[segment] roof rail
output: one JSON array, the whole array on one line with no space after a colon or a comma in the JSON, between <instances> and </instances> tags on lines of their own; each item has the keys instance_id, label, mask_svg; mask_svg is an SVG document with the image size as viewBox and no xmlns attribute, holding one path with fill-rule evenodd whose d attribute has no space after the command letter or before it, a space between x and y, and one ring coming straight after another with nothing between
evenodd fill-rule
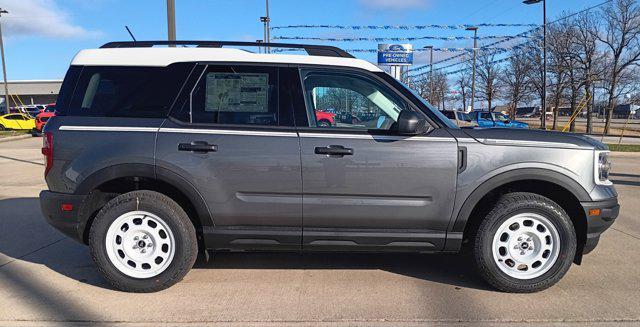
<instances>
[{"instance_id":1,"label":"roof rail","mask_svg":"<svg viewBox=\"0 0 640 327\"><path fill-rule=\"evenodd\" d=\"M147 47L152 47L158 45L194 45L198 47L205 47L220 48L224 46L251 46L275 48L289 48L302 49L306 51L308 55L315 56L340 57L347 58L354 58L352 55L339 48L331 46L316 45L298 44L274 43L251 42L231 41L198 41L176 40L174 41L160 40L158 41L122 41L110 42L103 45L99 48L124 48Z\"/></svg>"}]
</instances>

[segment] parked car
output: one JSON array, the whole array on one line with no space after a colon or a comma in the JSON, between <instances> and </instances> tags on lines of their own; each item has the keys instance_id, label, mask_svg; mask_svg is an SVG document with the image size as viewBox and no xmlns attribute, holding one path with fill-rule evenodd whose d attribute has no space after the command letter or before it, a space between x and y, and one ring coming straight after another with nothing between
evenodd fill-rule
<instances>
[{"instance_id":1,"label":"parked car","mask_svg":"<svg viewBox=\"0 0 640 327\"><path fill-rule=\"evenodd\" d=\"M322 127L330 127L335 125L336 124L335 120L336 114L330 112L317 110L315 112L317 126Z\"/></svg>"},{"instance_id":2,"label":"parked car","mask_svg":"<svg viewBox=\"0 0 640 327\"><path fill-rule=\"evenodd\" d=\"M529 125L527 123L513 120L510 120L508 116L498 112L482 111L475 111L470 114L473 120L477 122L478 126L483 128L490 127L511 128L515 128L528 129Z\"/></svg>"},{"instance_id":3,"label":"parked car","mask_svg":"<svg viewBox=\"0 0 640 327\"><path fill-rule=\"evenodd\" d=\"M0 130L31 130L35 128L35 120L27 114L13 113L15 114L7 114L0 116Z\"/></svg>"},{"instance_id":4,"label":"parked car","mask_svg":"<svg viewBox=\"0 0 640 327\"><path fill-rule=\"evenodd\" d=\"M38 113L35 120L35 124L34 134L38 134L41 133L43 128L46 123L51 117L55 116L55 103L51 103L53 104L49 104L41 111L43 112Z\"/></svg>"},{"instance_id":5,"label":"parked car","mask_svg":"<svg viewBox=\"0 0 640 327\"><path fill-rule=\"evenodd\" d=\"M583 135L505 128L461 129L415 93L374 65L331 46L287 45L305 50L309 55L258 54L228 47L248 45L244 42L183 41L202 47L167 48L168 41L109 42L98 49L82 50L72 61L59 93L56 115L44 126L43 149L47 189L39 193L43 214L49 223L70 237L88 246L99 273L119 291L152 292L167 288L182 279L195 262L198 252L206 259L209 251L314 251L471 252L481 277L498 289L509 292L534 292L550 287L597 245L600 235L614 223L619 211L617 194L609 178L609 151L604 144ZM347 122L319 128L310 117L328 102L339 115L363 108L355 103L366 103L366 112L377 116L362 122ZM334 101L333 95L348 90L353 101Z\"/></svg>"},{"instance_id":6,"label":"parked car","mask_svg":"<svg viewBox=\"0 0 640 327\"><path fill-rule=\"evenodd\" d=\"M443 110L442 112L444 116L448 118L452 121L459 127L467 127L471 128L479 126L475 121L473 121L470 115L464 112L456 110Z\"/></svg>"}]
</instances>

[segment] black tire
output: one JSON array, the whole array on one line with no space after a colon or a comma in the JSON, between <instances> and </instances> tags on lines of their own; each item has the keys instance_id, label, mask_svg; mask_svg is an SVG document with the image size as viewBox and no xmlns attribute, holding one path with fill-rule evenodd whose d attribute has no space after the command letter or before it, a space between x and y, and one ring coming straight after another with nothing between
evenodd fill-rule
<instances>
[{"instance_id":1,"label":"black tire","mask_svg":"<svg viewBox=\"0 0 640 327\"><path fill-rule=\"evenodd\" d=\"M0 131L3 131L7 129L1 124L0 125Z\"/></svg>"},{"instance_id":2,"label":"black tire","mask_svg":"<svg viewBox=\"0 0 640 327\"><path fill-rule=\"evenodd\" d=\"M91 226L89 237L89 244L92 258L102 276L117 289L126 292L138 292L143 293L160 291L169 287L180 281L193 266L198 253L198 249L195 229L186 213L175 201L160 193L152 191L132 191L118 196L107 203L96 216ZM117 218L126 213L137 210L146 211L162 218L169 227L175 238L175 253L171 262L166 269L154 277L141 279L131 277L118 270L108 257L106 246L106 237L108 229Z\"/></svg>"},{"instance_id":3,"label":"black tire","mask_svg":"<svg viewBox=\"0 0 640 327\"><path fill-rule=\"evenodd\" d=\"M558 204L543 196L531 193L518 192L504 195L499 199L481 223L475 238L473 253L476 265L482 278L498 290L513 293L529 293L543 290L557 283L568 271L573 261L576 251L577 242L573 223L566 213ZM502 223L519 213L533 213L543 216L551 222L558 232L560 248L557 259L546 272L537 277L529 279L514 278L501 270L493 257L493 238Z\"/></svg>"},{"instance_id":4,"label":"black tire","mask_svg":"<svg viewBox=\"0 0 640 327\"><path fill-rule=\"evenodd\" d=\"M318 121L318 127L327 128L327 127L331 127L331 125L330 121L326 120L327 119L323 119Z\"/></svg>"}]
</instances>

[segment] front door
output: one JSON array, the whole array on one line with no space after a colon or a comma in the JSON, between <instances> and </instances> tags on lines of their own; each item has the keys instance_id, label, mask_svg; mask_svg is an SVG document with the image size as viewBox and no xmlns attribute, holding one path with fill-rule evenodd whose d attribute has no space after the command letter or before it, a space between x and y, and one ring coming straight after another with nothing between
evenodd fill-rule
<instances>
[{"instance_id":1,"label":"front door","mask_svg":"<svg viewBox=\"0 0 640 327\"><path fill-rule=\"evenodd\" d=\"M394 249L398 250L435 251L443 248L446 228L451 214L457 175L457 142L444 129L435 129L423 136L408 137L395 134L396 121L401 110L416 110L407 100L382 81L366 73L335 69L302 69L301 74L306 109L301 114L307 116L308 124L299 128L301 148L303 189L303 248L323 250L343 249L356 250ZM335 125L320 124L321 113L335 113ZM296 110L296 122L301 111Z\"/></svg>"},{"instance_id":2,"label":"front door","mask_svg":"<svg viewBox=\"0 0 640 327\"><path fill-rule=\"evenodd\" d=\"M239 65L199 65L194 73L195 79L188 82L172 114L159 130L157 145L157 167L179 172L204 198L214 222L203 228L208 247L219 249L299 249L301 240L302 190L299 143L290 113L286 112L290 107L282 108L279 101L281 89L278 85L278 67L259 67Z\"/></svg>"}]
</instances>

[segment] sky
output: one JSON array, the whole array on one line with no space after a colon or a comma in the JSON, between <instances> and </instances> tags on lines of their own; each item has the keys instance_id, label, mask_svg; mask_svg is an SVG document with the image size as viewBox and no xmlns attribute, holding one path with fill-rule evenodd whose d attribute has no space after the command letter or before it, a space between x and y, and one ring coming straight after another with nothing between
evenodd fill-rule
<instances>
[{"instance_id":1,"label":"sky","mask_svg":"<svg viewBox=\"0 0 640 327\"><path fill-rule=\"evenodd\" d=\"M166 15L166 2L162 0L0 0L0 8L10 11L0 18L4 40L8 80L46 79L62 79L74 55L81 49L98 47L106 42L131 40L124 27L128 25L138 40L159 40L167 38ZM525 5L519 0L322 0L270 0L271 26L306 24L354 25L393 25L515 23L542 23L542 5ZM265 15L265 0L176 0L176 16L177 38L187 40L228 40L251 41L262 39L263 27L258 17ZM470 36L470 32L463 30L399 30L389 31L367 30L303 29L272 30L272 36L363 37ZM603 0L549 0L547 6L549 21L565 12L574 12L603 2ZM377 49L377 42L339 42L295 41L301 43L312 43L334 45L346 49ZM440 41L420 40L413 43L415 48L431 45L435 47L472 47L472 41ZM479 29L478 35L514 35L529 29L525 27L492 28ZM428 64L427 53L416 54L415 64ZM356 57L375 62L375 54L356 54ZM453 54L447 53L435 53L434 63Z\"/></svg>"}]
</instances>

